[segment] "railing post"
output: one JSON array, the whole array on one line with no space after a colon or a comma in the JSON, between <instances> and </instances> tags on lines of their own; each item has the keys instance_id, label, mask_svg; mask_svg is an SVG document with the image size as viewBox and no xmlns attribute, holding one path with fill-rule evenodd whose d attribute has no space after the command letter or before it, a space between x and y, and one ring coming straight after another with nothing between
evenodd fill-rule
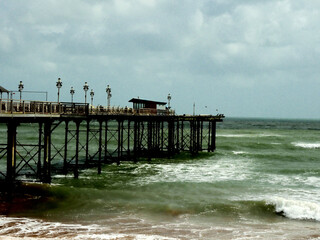
<instances>
[{"instance_id":1,"label":"railing post","mask_svg":"<svg viewBox=\"0 0 320 240\"><path fill-rule=\"evenodd\" d=\"M23 114L25 114L25 101L23 101Z\"/></svg>"},{"instance_id":2,"label":"railing post","mask_svg":"<svg viewBox=\"0 0 320 240\"><path fill-rule=\"evenodd\" d=\"M10 109L12 115L13 113L13 100L11 100L11 104Z\"/></svg>"}]
</instances>

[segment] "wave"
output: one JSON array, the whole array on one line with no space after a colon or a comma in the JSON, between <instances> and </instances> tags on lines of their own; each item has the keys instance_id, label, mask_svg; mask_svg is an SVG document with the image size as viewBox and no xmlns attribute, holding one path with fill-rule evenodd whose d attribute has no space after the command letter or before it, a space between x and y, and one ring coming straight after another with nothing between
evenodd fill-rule
<instances>
[{"instance_id":1,"label":"wave","mask_svg":"<svg viewBox=\"0 0 320 240\"><path fill-rule=\"evenodd\" d=\"M320 204L312 202L299 200L295 200L287 199L279 197L275 197L267 201L267 204L272 205L275 207L275 211L280 214L291 219L304 220L311 220L320 221Z\"/></svg>"},{"instance_id":2,"label":"wave","mask_svg":"<svg viewBox=\"0 0 320 240\"><path fill-rule=\"evenodd\" d=\"M85 233L95 231L98 229L98 225L94 225L84 226L80 224L70 224L55 222L47 222L40 220L26 218L10 217L0 216L0 236L7 236L20 238L33 237L40 238L47 237L51 238L62 237L73 237L75 233L79 234L80 233Z\"/></svg>"},{"instance_id":3,"label":"wave","mask_svg":"<svg viewBox=\"0 0 320 240\"><path fill-rule=\"evenodd\" d=\"M22 239L64 239L87 240L94 240L98 239L103 240L124 240L129 239L136 240L140 239L151 240L178 240L177 238L171 237L166 237L154 234L128 233L116 233L116 231L104 226L100 226L95 224L89 225L71 224L56 222L48 222L35 219L0 216L0 239L10 239L15 240Z\"/></svg>"},{"instance_id":4,"label":"wave","mask_svg":"<svg viewBox=\"0 0 320 240\"><path fill-rule=\"evenodd\" d=\"M238 138L249 137L252 135L246 134L217 134L217 137L221 137L232 138Z\"/></svg>"},{"instance_id":5,"label":"wave","mask_svg":"<svg viewBox=\"0 0 320 240\"><path fill-rule=\"evenodd\" d=\"M237 155L248 154L248 152L242 151L233 151L232 150L233 154Z\"/></svg>"},{"instance_id":6,"label":"wave","mask_svg":"<svg viewBox=\"0 0 320 240\"><path fill-rule=\"evenodd\" d=\"M301 142L293 142L292 144L297 147L299 147L309 149L316 149L320 148L320 142L313 143Z\"/></svg>"},{"instance_id":7,"label":"wave","mask_svg":"<svg viewBox=\"0 0 320 240\"><path fill-rule=\"evenodd\" d=\"M258 134L254 133L250 134L251 133L246 133L244 134L217 134L217 137L234 138L248 138L265 137L282 137L282 135L276 134L272 134L262 133Z\"/></svg>"}]
</instances>

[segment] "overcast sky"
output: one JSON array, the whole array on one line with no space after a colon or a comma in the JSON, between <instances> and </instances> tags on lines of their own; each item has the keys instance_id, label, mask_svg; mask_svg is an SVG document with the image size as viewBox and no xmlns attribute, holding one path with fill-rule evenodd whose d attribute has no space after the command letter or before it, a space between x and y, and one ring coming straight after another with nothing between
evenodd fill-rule
<instances>
[{"instance_id":1,"label":"overcast sky","mask_svg":"<svg viewBox=\"0 0 320 240\"><path fill-rule=\"evenodd\" d=\"M10 90L16 90L21 79L27 91L49 91L49 101L57 101L56 82L59 76L64 84L61 90L61 101L70 101L70 86L76 89L75 101L84 102L84 93L82 86L86 80L95 93L94 104L106 105L106 87L108 83L112 90L111 106L132 106L127 101L133 97L165 101L169 92L172 96L171 104L178 114L192 114L194 101L197 114L221 112L230 117L313 118L320 118L320 0L142 0L112 0L98 1L48 0L10 1L0 0L0 85ZM31 98L30 94L24 94L24 98ZM44 100L43 95L38 96Z\"/></svg>"}]
</instances>

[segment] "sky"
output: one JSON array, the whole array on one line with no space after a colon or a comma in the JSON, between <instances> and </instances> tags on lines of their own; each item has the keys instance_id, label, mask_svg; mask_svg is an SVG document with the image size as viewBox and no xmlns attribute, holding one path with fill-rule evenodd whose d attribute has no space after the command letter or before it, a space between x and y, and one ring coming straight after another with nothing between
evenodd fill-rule
<instances>
[{"instance_id":1,"label":"sky","mask_svg":"<svg viewBox=\"0 0 320 240\"><path fill-rule=\"evenodd\" d=\"M60 95L60 101L71 101L70 90L72 85L75 90L74 101L84 102L83 82L88 82L89 88L95 90L94 105L107 105L106 88L109 83L112 93L111 106L132 106L128 101L134 97L167 102L168 93L172 95L171 106L179 114L192 114L194 102L196 114L211 114L224 113L227 117L272 118L301 118L316 119L320 117L320 0L144 0L83 0L16 0L10 1L0 0L0 85L10 90L18 90L19 81L23 81L25 91L48 91L49 101L57 101L56 81L60 77L63 83ZM43 94L33 94L25 92L22 98L45 100Z\"/></svg>"}]
</instances>

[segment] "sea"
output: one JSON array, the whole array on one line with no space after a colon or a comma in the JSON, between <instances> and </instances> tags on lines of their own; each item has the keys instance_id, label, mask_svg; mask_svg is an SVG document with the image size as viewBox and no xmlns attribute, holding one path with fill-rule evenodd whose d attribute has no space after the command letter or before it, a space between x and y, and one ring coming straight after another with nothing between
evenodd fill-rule
<instances>
[{"instance_id":1,"label":"sea","mask_svg":"<svg viewBox=\"0 0 320 240\"><path fill-rule=\"evenodd\" d=\"M11 203L1 204L0 227L0 239L84 239L133 240L137 239L156 240L227 239L320 239L320 121L314 120L232 119L227 117L223 122L217 124L216 152L212 153L204 152L195 157L184 152L170 159L152 159L151 161L125 162L119 165L113 164L103 166L101 175L94 169L81 170L78 180L71 175L54 175L50 185L30 182L23 185L26 189L25 199L15 199Z\"/></svg>"}]
</instances>

